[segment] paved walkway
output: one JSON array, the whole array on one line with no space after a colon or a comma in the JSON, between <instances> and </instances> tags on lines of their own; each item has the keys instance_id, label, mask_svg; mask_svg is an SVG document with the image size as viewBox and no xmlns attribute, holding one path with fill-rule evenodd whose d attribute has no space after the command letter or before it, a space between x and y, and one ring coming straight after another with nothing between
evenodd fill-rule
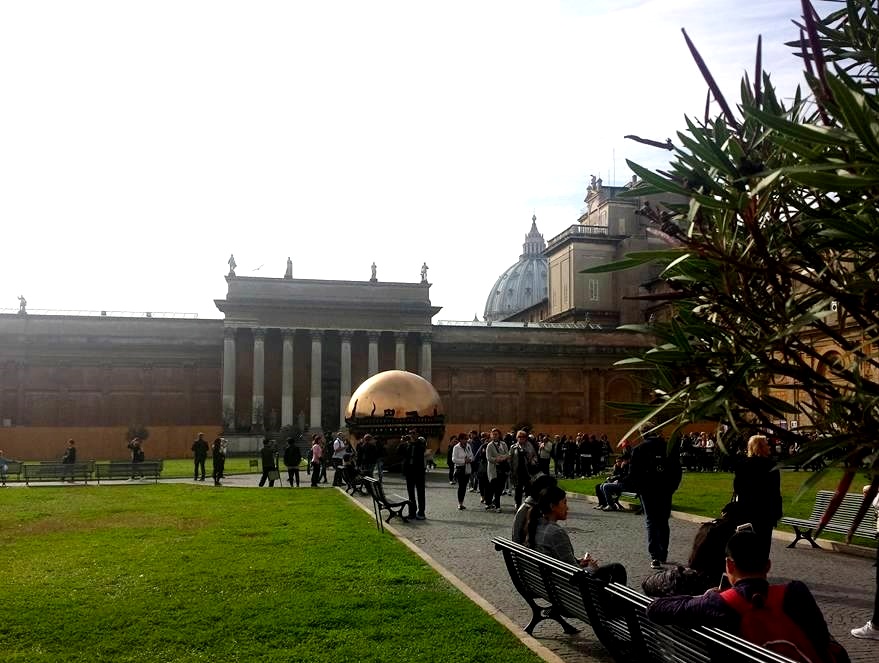
<instances>
[{"instance_id":1,"label":"paved walkway","mask_svg":"<svg viewBox=\"0 0 879 663\"><path fill-rule=\"evenodd\" d=\"M477 493L467 493L465 511L457 511L456 487L449 484L445 470L435 470L427 475L427 520L404 523L394 518L392 531L437 562L520 628L530 620L530 610L512 586L500 553L496 552L490 542L494 536L509 537L514 511L512 497L502 497L502 513L484 512ZM785 547L789 540L784 533L778 533L773 545L771 579L781 582L793 579L804 580L814 594L834 635L848 650L853 663L873 663L879 659L879 642L851 638L849 629L865 624L872 610L875 572L872 558L802 547L792 550ZM638 587L651 572L642 517L627 513L596 511L585 497L571 495L567 525L577 553L588 551L601 562L620 561L628 570L630 587ZM587 626L575 636L566 635L553 621L544 621L534 630L538 641L567 663L612 660ZM679 513L671 522L670 562L685 563L700 519ZM259 478L257 474L228 476L223 483L225 487L256 487ZM405 496L405 486L399 474L385 475L386 492ZM372 508L369 498L358 496L354 498L371 514ZM162 479L161 483L193 483L188 479ZM209 477L202 485L215 490ZM311 490L306 479L299 490ZM274 488L290 490L283 481ZM126 484L154 483L150 481L134 481ZM329 484L323 484L321 490L331 489Z\"/></svg>"},{"instance_id":2,"label":"paved walkway","mask_svg":"<svg viewBox=\"0 0 879 663\"><path fill-rule=\"evenodd\" d=\"M432 557L517 624L524 626L530 618L530 611L512 586L500 553L496 552L489 541L496 536L509 537L514 511L512 497L502 497L503 513L484 512L477 493L467 493L465 511L457 511L456 487L448 484L446 472L436 470L428 476L427 521L393 522L395 531ZM786 539L773 542L773 566L771 577L775 582L800 579L806 582L818 601L833 634L846 647L854 663L873 663L879 659L879 642L852 639L848 630L866 623L872 608L875 570L872 565L872 559L810 548L786 549ZM640 587L641 581L651 572L642 517L627 513L597 511L583 498L572 496L566 525L578 554L587 550L603 562L618 561L628 569L630 587ZM588 627L575 636L567 636L554 622L544 621L534 630L538 640L567 662L611 660ZM672 541L669 561L685 563L699 523L674 517L671 523ZM399 475L385 475L386 492L405 495L405 486ZM370 507L368 498L357 497Z\"/></svg>"}]
</instances>

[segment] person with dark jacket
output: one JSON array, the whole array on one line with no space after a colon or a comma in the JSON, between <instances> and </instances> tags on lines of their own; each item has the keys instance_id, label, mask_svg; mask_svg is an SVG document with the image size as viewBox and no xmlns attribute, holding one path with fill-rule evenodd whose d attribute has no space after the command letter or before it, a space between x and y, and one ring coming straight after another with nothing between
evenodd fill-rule
<instances>
[{"instance_id":1,"label":"person with dark jacket","mask_svg":"<svg viewBox=\"0 0 879 663\"><path fill-rule=\"evenodd\" d=\"M191 447L193 453L194 463L194 480L205 481L206 470L205 466L209 448L208 442L204 439L204 434L200 432ZM200 470L200 479L199 477Z\"/></svg>"},{"instance_id":2,"label":"person with dark jacket","mask_svg":"<svg viewBox=\"0 0 879 663\"><path fill-rule=\"evenodd\" d=\"M651 568L660 569L667 560L670 534L669 521L671 515L672 497L680 483L682 475L677 448L672 449L670 454L666 442L662 436L652 432L652 425L648 423L642 426L642 442L633 450L629 468L630 475L627 485L639 494L645 517L648 553L651 557Z\"/></svg>"},{"instance_id":3,"label":"person with dark jacket","mask_svg":"<svg viewBox=\"0 0 879 663\"><path fill-rule=\"evenodd\" d=\"M62 456L61 463L67 465L72 465L76 463L76 456L77 452L74 439L72 438L68 440L66 449ZM74 480L74 476L72 470L69 476L71 484ZM60 477L63 482L67 479L68 475L65 473Z\"/></svg>"},{"instance_id":4,"label":"person with dark jacket","mask_svg":"<svg viewBox=\"0 0 879 663\"><path fill-rule=\"evenodd\" d=\"M409 505L409 517L418 520L425 520L425 480L426 476L424 460L426 445L425 438L418 436L416 431L411 431L409 435L404 435L399 449L403 462L403 472L406 482Z\"/></svg>"},{"instance_id":5,"label":"person with dark jacket","mask_svg":"<svg viewBox=\"0 0 879 663\"><path fill-rule=\"evenodd\" d=\"M224 445L224 441L221 437L217 437L211 444L212 462L212 477L215 486L220 486L224 474L224 470L226 454L226 450Z\"/></svg>"},{"instance_id":6,"label":"person with dark jacket","mask_svg":"<svg viewBox=\"0 0 879 663\"><path fill-rule=\"evenodd\" d=\"M283 455L283 460L288 472L288 483L293 488L295 482L295 487L300 487L300 480L299 467L302 459L301 452L295 443L295 439L291 437L287 439Z\"/></svg>"},{"instance_id":7,"label":"person with dark jacket","mask_svg":"<svg viewBox=\"0 0 879 663\"><path fill-rule=\"evenodd\" d=\"M764 538L751 530L735 532L726 546L726 574L733 587L724 591L710 591L698 596L672 596L655 599L646 609L647 617L657 623L691 627L704 626L721 628L758 645L789 656L798 654L812 661L848 661L848 654L831 636L822 613L809 589L802 582L794 581L781 585L770 585L767 578L771 565Z\"/></svg>"},{"instance_id":8,"label":"person with dark jacket","mask_svg":"<svg viewBox=\"0 0 879 663\"><path fill-rule=\"evenodd\" d=\"M268 479L269 487L274 487L274 478L271 478L270 473L277 471L275 463L275 456L269 439L264 439L261 451L262 475L258 485L262 488Z\"/></svg>"},{"instance_id":9,"label":"person with dark jacket","mask_svg":"<svg viewBox=\"0 0 879 663\"><path fill-rule=\"evenodd\" d=\"M727 543L735 533L738 526L743 524L739 502L732 501L723 507L719 518L703 523L698 530L694 539L687 567L679 566L663 570L644 579L642 586L644 593L651 597L690 594L695 595L702 594L710 588L717 587L725 571L726 549Z\"/></svg>"},{"instance_id":10,"label":"person with dark jacket","mask_svg":"<svg viewBox=\"0 0 879 663\"><path fill-rule=\"evenodd\" d=\"M765 539L767 547L771 544L772 532L782 514L782 500L780 486L780 473L770 455L769 445L766 437L762 435L755 435L750 437L747 444L747 457L739 462L735 470L733 486L742 514L743 522L752 522L755 531Z\"/></svg>"}]
</instances>

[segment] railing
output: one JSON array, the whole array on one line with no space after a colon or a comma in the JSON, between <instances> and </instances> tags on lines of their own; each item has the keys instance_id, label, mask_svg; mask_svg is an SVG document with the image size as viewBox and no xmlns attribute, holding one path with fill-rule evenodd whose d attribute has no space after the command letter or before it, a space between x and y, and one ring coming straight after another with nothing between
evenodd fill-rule
<instances>
[{"instance_id":1,"label":"railing","mask_svg":"<svg viewBox=\"0 0 879 663\"><path fill-rule=\"evenodd\" d=\"M167 318L190 319L198 319L198 313L178 312L153 312L111 311L77 310L51 309L30 309L21 315L47 315L70 316L97 317L118 317L141 318ZM19 314L20 310L17 308L0 308L0 314Z\"/></svg>"},{"instance_id":2,"label":"railing","mask_svg":"<svg viewBox=\"0 0 879 663\"><path fill-rule=\"evenodd\" d=\"M548 241L547 246L572 236L600 236L605 237L609 235L608 226L595 226L589 225L575 224Z\"/></svg>"},{"instance_id":3,"label":"railing","mask_svg":"<svg viewBox=\"0 0 879 663\"><path fill-rule=\"evenodd\" d=\"M553 323L543 322L530 322L526 321L522 322L481 321L477 320L469 321L440 320L433 322L434 326L465 327L488 327L511 328L533 328L556 329L582 329L599 330L603 328L596 323L584 322Z\"/></svg>"}]
</instances>

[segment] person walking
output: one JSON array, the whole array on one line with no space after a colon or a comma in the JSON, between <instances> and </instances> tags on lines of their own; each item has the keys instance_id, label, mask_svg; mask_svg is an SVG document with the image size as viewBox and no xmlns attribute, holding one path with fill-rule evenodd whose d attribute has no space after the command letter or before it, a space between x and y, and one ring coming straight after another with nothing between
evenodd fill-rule
<instances>
[{"instance_id":1,"label":"person walking","mask_svg":"<svg viewBox=\"0 0 879 663\"><path fill-rule=\"evenodd\" d=\"M490 440L485 451L485 456L487 469L488 489L486 493L486 511L501 512L500 498L506 482L510 464L507 446L501 438L500 430L493 428L490 433Z\"/></svg>"},{"instance_id":2,"label":"person walking","mask_svg":"<svg viewBox=\"0 0 879 663\"><path fill-rule=\"evenodd\" d=\"M780 473L770 455L768 439L762 435L754 435L749 438L747 445L747 457L739 462L735 470L733 489L740 507L740 511L743 522L751 522L758 536L762 537L768 551L771 547L772 532L782 514L782 503Z\"/></svg>"},{"instance_id":3,"label":"person walking","mask_svg":"<svg viewBox=\"0 0 879 663\"><path fill-rule=\"evenodd\" d=\"M206 461L209 449L209 445L204 438L204 434L199 432L196 439L193 443L191 449L193 453L194 463L194 481L204 481L206 474Z\"/></svg>"},{"instance_id":4,"label":"person walking","mask_svg":"<svg viewBox=\"0 0 879 663\"><path fill-rule=\"evenodd\" d=\"M660 569L667 560L670 535L669 520L671 515L672 497L681 482L682 474L677 449L673 449L669 455L666 441L662 436L652 431L653 425L648 422L641 426L642 442L633 450L630 465L630 484L639 495L644 510L648 552L651 558L651 568Z\"/></svg>"},{"instance_id":5,"label":"person walking","mask_svg":"<svg viewBox=\"0 0 879 663\"><path fill-rule=\"evenodd\" d=\"M293 488L295 479L295 487L300 487L300 475L299 468L302 458L299 448L296 446L294 438L290 437L286 439L286 444L283 455L283 460L287 469L288 477L288 484ZM339 474L338 468L335 474Z\"/></svg>"},{"instance_id":6,"label":"person walking","mask_svg":"<svg viewBox=\"0 0 879 663\"><path fill-rule=\"evenodd\" d=\"M312 435L311 458L311 487L319 487L321 470L321 462L323 454L323 449L321 443L321 436L318 432Z\"/></svg>"},{"instance_id":7,"label":"person walking","mask_svg":"<svg viewBox=\"0 0 879 663\"><path fill-rule=\"evenodd\" d=\"M263 440L263 445L261 452L262 474L258 485L262 488L268 480L269 487L273 487L275 479L274 476L277 471L275 463L275 455L271 445L271 441L267 438Z\"/></svg>"},{"instance_id":8,"label":"person walking","mask_svg":"<svg viewBox=\"0 0 879 663\"><path fill-rule=\"evenodd\" d=\"M221 486L221 480L224 476L225 456L226 451L224 445L224 440L220 437L216 437L211 446L212 460L212 477L215 486Z\"/></svg>"},{"instance_id":9,"label":"person walking","mask_svg":"<svg viewBox=\"0 0 879 663\"><path fill-rule=\"evenodd\" d=\"M452 463L454 466L454 476L457 483L457 495L458 503L457 510L465 510L464 499L466 494L468 479L472 471L471 463L472 465L473 458L469 448L467 436L462 433L459 437L457 444L453 447L452 456Z\"/></svg>"}]
</instances>

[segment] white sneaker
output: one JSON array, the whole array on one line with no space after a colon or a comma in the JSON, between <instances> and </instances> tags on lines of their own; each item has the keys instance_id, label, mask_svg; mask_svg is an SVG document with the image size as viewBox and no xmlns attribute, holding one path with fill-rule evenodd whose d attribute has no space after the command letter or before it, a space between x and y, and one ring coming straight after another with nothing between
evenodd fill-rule
<instances>
[{"instance_id":1,"label":"white sneaker","mask_svg":"<svg viewBox=\"0 0 879 663\"><path fill-rule=\"evenodd\" d=\"M879 640L879 630L874 625L872 621L869 621L862 627L850 630L852 636L863 639Z\"/></svg>"}]
</instances>

